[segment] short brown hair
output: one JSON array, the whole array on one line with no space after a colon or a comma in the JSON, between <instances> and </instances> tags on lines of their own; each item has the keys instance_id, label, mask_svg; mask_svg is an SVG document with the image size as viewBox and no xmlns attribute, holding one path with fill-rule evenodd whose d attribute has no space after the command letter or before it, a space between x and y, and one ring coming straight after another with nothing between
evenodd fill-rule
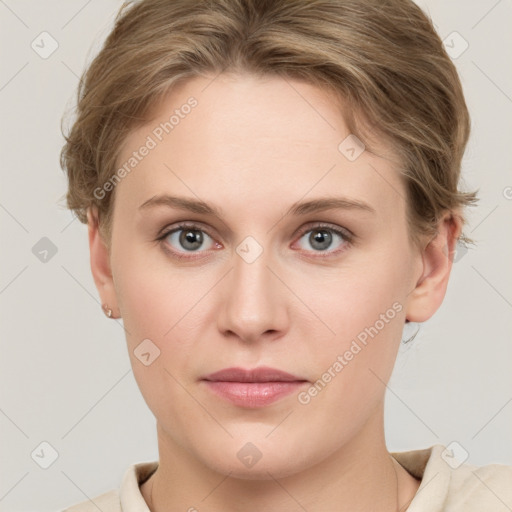
<instances>
[{"instance_id":1,"label":"short brown hair","mask_svg":"<svg viewBox=\"0 0 512 512\"><path fill-rule=\"evenodd\" d=\"M113 191L100 200L93 193L114 174L121 143L131 129L146 122L151 108L168 93L173 85L192 77L223 72L244 72L303 80L331 91L343 98L351 110L344 113L351 133L356 134L370 150L369 132L373 131L389 142L399 162L407 193L407 212L411 235L434 234L442 213L451 210L463 220L462 207L477 202L476 193L458 190L462 157L470 134L470 118L457 72L430 20L413 0L142 0L124 3L101 50L84 73L78 88L77 115L61 153L61 167L67 171L69 186L66 198L68 207L74 211L81 222L87 222L87 207L97 205L104 240L110 245ZM362 133L363 121L368 129L365 137Z\"/></svg>"}]
</instances>

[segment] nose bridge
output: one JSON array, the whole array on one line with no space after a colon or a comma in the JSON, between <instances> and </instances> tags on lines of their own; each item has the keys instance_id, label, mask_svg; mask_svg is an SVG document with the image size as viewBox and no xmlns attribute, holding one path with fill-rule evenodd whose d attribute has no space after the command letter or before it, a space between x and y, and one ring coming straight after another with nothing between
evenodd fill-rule
<instances>
[{"instance_id":1,"label":"nose bridge","mask_svg":"<svg viewBox=\"0 0 512 512\"><path fill-rule=\"evenodd\" d=\"M258 295L262 294L266 294L270 286L270 282L271 273L268 268L269 263L269 251L263 251L259 254L256 253L257 249L249 243L242 243L237 249L234 258L233 286L237 289L236 293L243 295L251 295L247 292Z\"/></svg>"},{"instance_id":2,"label":"nose bridge","mask_svg":"<svg viewBox=\"0 0 512 512\"><path fill-rule=\"evenodd\" d=\"M228 282L223 311L219 318L219 329L232 331L240 337L248 340L257 338L267 331L282 330L285 310L282 293L276 287L276 278L268 267L272 267L272 261L271 252L265 248L253 237L246 237L236 248L233 258L233 270Z\"/></svg>"}]
</instances>

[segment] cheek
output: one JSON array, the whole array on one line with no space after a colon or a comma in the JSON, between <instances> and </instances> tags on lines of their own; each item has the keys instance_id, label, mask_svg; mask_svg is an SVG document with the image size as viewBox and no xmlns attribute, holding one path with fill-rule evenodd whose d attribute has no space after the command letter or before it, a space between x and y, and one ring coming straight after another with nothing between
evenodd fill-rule
<instances>
[{"instance_id":1,"label":"cheek","mask_svg":"<svg viewBox=\"0 0 512 512\"><path fill-rule=\"evenodd\" d=\"M177 413L190 406L190 399L184 398L180 384L189 380L190 364L194 357L193 340L184 335L183 325L186 325L187 312L197 300L196 294L177 273L155 268L147 265L147 260L138 260L125 254L122 271L120 269L117 291L121 296L123 323L125 327L129 355L135 379L148 406L155 416L171 425Z\"/></svg>"},{"instance_id":2,"label":"cheek","mask_svg":"<svg viewBox=\"0 0 512 512\"><path fill-rule=\"evenodd\" d=\"M171 264L166 262L164 258L156 247L145 247L141 244L138 248L134 248L120 240L117 247L117 253L112 255L116 273L116 291L124 324L127 330L127 337L131 343L140 342L140 338L148 338L156 340L161 340L186 312L183 308L195 298L194 286L187 286L187 270L173 268Z\"/></svg>"},{"instance_id":3,"label":"cheek","mask_svg":"<svg viewBox=\"0 0 512 512\"><path fill-rule=\"evenodd\" d=\"M122 305L121 312L127 332L127 339L132 343L137 343L142 338L149 338L156 341L162 337L172 325L173 319L167 312L174 310L178 299L166 285L165 281L161 279L156 280L154 274L150 271L133 269L132 272L125 273L120 281L118 292L122 297Z\"/></svg>"},{"instance_id":4,"label":"cheek","mask_svg":"<svg viewBox=\"0 0 512 512\"><path fill-rule=\"evenodd\" d=\"M167 261L161 256L150 258L152 250L127 252L121 250L117 268L116 289L119 298L121 313L126 331L126 338L135 376L145 380L151 379L156 389L161 388L164 381L172 388L176 386L171 374L180 380L192 380L196 378L198 358L198 340L209 337L202 336L204 327L215 325L216 312L212 302L215 291L210 291L218 280L218 274L213 271L202 271L197 268L179 268ZM158 355L151 367L153 371L148 373L137 357L146 345Z\"/></svg>"},{"instance_id":5,"label":"cheek","mask_svg":"<svg viewBox=\"0 0 512 512\"><path fill-rule=\"evenodd\" d=\"M335 345L343 345L363 333L359 338L364 338L364 330L375 325L381 334L386 338L388 334L393 338L396 333L402 331L402 319L407 286L403 276L396 270L399 266L395 264L387 265L381 261L359 267L343 268L324 278L309 282L302 277L297 283L298 295L308 297L307 301L318 315L330 328L337 335L330 338ZM310 290L316 290L313 294Z\"/></svg>"},{"instance_id":6,"label":"cheek","mask_svg":"<svg viewBox=\"0 0 512 512\"><path fill-rule=\"evenodd\" d=\"M380 396L384 386L379 378L386 382L392 371L400 341L405 319L404 299L407 293L407 283L399 269L404 269L406 262L399 262L395 259L381 257L379 261L369 262L362 266L347 268L332 274L329 279L322 280L323 285L320 292L309 295L309 302L320 318L333 332L326 329L321 351L311 351L312 347L308 347L308 354L314 365L320 388L324 385L329 389L318 402L325 400L334 401L339 400L343 395L343 403L351 407L357 407L362 404L359 398ZM303 277L299 293L306 297L307 287ZM317 323L321 329L325 327Z\"/></svg>"}]
</instances>

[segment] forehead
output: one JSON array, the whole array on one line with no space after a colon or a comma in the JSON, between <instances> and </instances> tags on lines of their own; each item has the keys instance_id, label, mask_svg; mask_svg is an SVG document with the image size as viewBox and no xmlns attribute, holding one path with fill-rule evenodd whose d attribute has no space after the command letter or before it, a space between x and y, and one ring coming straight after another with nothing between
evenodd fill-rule
<instances>
[{"instance_id":1,"label":"forehead","mask_svg":"<svg viewBox=\"0 0 512 512\"><path fill-rule=\"evenodd\" d=\"M380 212L397 209L404 193L390 149L382 146L385 158L378 157L362 149L347 127L342 115L343 105L328 91L303 82L275 77L262 78L249 75L221 75L214 77L197 77L180 84L152 111L153 119L128 135L117 163L119 168L131 160L133 165L116 189L116 201L128 202L132 208L157 194L170 193L210 200L221 207L232 205L234 209L257 212L271 203L285 207L306 195L313 197L340 194L370 203Z\"/></svg>"}]
</instances>

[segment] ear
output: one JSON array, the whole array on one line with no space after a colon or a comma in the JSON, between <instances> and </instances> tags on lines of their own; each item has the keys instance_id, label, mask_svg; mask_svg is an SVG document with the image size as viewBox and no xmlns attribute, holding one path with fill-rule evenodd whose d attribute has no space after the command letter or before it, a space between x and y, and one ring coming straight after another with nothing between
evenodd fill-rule
<instances>
[{"instance_id":1,"label":"ear","mask_svg":"<svg viewBox=\"0 0 512 512\"><path fill-rule=\"evenodd\" d=\"M421 253L423 267L423 271L414 289L410 294L410 298L406 310L406 319L412 322L423 322L429 319L439 308L444 298L447 288L457 242L461 233L462 223L458 215L449 212L444 215L439 223L436 235L428 241Z\"/></svg>"},{"instance_id":2,"label":"ear","mask_svg":"<svg viewBox=\"0 0 512 512\"><path fill-rule=\"evenodd\" d=\"M93 205L87 209L88 233L90 253L90 262L92 274L103 305L107 305L113 312L113 318L118 318L118 307L116 294L111 270L109 250L100 233L97 208Z\"/></svg>"}]
</instances>

